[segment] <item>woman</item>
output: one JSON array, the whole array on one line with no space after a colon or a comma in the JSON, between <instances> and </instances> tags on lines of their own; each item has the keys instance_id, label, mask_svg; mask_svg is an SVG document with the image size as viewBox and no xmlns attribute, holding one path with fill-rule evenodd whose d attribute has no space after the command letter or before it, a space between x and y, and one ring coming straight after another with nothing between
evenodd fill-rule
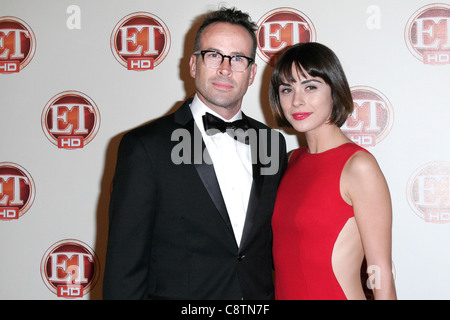
<instances>
[{"instance_id":1,"label":"woman","mask_svg":"<svg viewBox=\"0 0 450 320\"><path fill-rule=\"evenodd\" d=\"M272 222L274 237L273 249L275 270L276 299L365 299L360 274L362 260L366 258L374 299L396 299L396 294L392 272L391 253L391 228L392 220L390 195L386 181L374 157L366 150L355 144L344 135L340 128L353 111L353 102L347 80L337 57L329 48L317 43L296 44L284 52L276 64L271 81L270 97L272 109L278 122L305 134L307 145L293 151L288 167L279 188Z\"/></svg>"}]
</instances>

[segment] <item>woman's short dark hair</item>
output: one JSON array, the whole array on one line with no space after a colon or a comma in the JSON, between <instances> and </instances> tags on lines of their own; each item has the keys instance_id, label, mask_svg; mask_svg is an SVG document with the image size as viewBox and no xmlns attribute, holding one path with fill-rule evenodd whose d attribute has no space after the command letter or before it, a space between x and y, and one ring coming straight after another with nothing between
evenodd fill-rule
<instances>
[{"instance_id":1,"label":"woman's short dark hair","mask_svg":"<svg viewBox=\"0 0 450 320\"><path fill-rule=\"evenodd\" d=\"M330 118L330 123L341 127L353 111L353 101L347 79L339 60L333 51L324 45L317 43L300 43L290 47L281 55L276 63L272 76L270 86L269 95L272 111L277 122L281 126L292 127L284 115L280 104L279 93L279 88L281 84L294 82L292 71L292 66L295 66L302 76L305 76L304 72L313 77L320 77L330 86L332 94L333 106Z\"/></svg>"},{"instance_id":2,"label":"woman's short dark hair","mask_svg":"<svg viewBox=\"0 0 450 320\"><path fill-rule=\"evenodd\" d=\"M213 11L207 14L202 24L199 28L195 37L194 50L196 51L200 50L200 38L205 28L212 24L220 22L228 23L242 26L248 31L250 36L251 36L253 45L251 54L251 58L255 59L256 53L257 44L256 33L257 27L256 23L252 21L250 15L235 8L227 8L223 7L216 11Z\"/></svg>"}]
</instances>

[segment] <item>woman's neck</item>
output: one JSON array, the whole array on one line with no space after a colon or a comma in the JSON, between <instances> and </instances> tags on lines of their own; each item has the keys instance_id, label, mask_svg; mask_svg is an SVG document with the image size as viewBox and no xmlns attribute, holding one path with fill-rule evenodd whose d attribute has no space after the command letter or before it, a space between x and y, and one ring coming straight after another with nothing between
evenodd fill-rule
<instances>
[{"instance_id":1,"label":"woman's neck","mask_svg":"<svg viewBox=\"0 0 450 320\"><path fill-rule=\"evenodd\" d=\"M314 154L323 152L337 147L345 143L352 142L336 125L330 125L323 129L319 132L306 132L305 137L307 142L309 153Z\"/></svg>"}]
</instances>

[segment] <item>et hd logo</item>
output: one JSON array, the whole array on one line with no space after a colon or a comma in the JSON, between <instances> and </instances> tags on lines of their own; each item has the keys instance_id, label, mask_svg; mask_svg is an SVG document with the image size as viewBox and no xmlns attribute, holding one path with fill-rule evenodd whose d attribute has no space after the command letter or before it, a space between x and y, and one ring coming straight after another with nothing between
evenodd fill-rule
<instances>
[{"instance_id":1,"label":"et hd logo","mask_svg":"<svg viewBox=\"0 0 450 320\"><path fill-rule=\"evenodd\" d=\"M435 3L423 7L419 9L412 15L407 23L404 34L407 47L414 57L426 64L433 65L446 65L450 64L450 4L443 4Z\"/></svg>"},{"instance_id":2,"label":"et hd logo","mask_svg":"<svg viewBox=\"0 0 450 320\"><path fill-rule=\"evenodd\" d=\"M129 70L141 71L153 69L163 61L169 52L171 41L170 33L168 28L162 20L153 14L144 12L137 12L126 16L118 22L113 30L110 41L111 49L114 56L118 62Z\"/></svg>"},{"instance_id":3,"label":"et hd logo","mask_svg":"<svg viewBox=\"0 0 450 320\"><path fill-rule=\"evenodd\" d=\"M0 220L9 221L18 219L26 213L31 207L34 201L36 190L35 184L32 177L24 168L17 164L10 162L0 162Z\"/></svg>"},{"instance_id":4,"label":"et hd logo","mask_svg":"<svg viewBox=\"0 0 450 320\"><path fill-rule=\"evenodd\" d=\"M382 93L376 89L366 86L358 86L350 88L353 100L354 109L352 114L347 120L341 128L344 134L354 142L363 147L372 147L378 144L388 136L392 128L394 120L394 110L388 98Z\"/></svg>"},{"instance_id":5,"label":"et hd logo","mask_svg":"<svg viewBox=\"0 0 450 320\"><path fill-rule=\"evenodd\" d=\"M297 43L316 42L316 30L311 20L303 13L293 8L283 7L277 8L266 13L258 22L257 38L258 46L258 54L262 60L269 64L273 64L275 58L286 48Z\"/></svg>"},{"instance_id":6,"label":"et hd logo","mask_svg":"<svg viewBox=\"0 0 450 320\"><path fill-rule=\"evenodd\" d=\"M410 207L413 209L414 213L428 223L439 224L445 224L450 223L450 163L445 161L435 161L425 164L415 170L410 177L407 187L407 197Z\"/></svg>"},{"instance_id":7,"label":"et hd logo","mask_svg":"<svg viewBox=\"0 0 450 320\"><path fill-rule=\"evenodd\" d=\"M47 138L56 146L61 149L77 149L82 148L94 139L99 129L100 123L100 112L94 101L89 97L83 93L76 91L64 91L51 98L44 108L41 119L42 128Z\"/></svg>"},{"instance_id":8,"label":"et hd logo","mask_svg":"<svg viewBox=\"0 0 450 320\"><path fill-rule=\"evenodd\" d=\"M36 48L36 38L31 28L23 21L15 17L5 16L7 17L0 17L0 73L8 74L13 73L17 73L27 66L34 56Z\"/></svg>"},{"instance_id":9,"label":"et hd logo","mask_svg":"<svg viewBox=\"0 0 450 320\"><path fill-rule=\"evenodd\" d=\"M41 276L48 289L59 297L66 298L81 298L87 294L95 285L99 276L99 261L94 251L87 245L79 240L71 239L67 239L58 242L49 247L42 258L40 268Z\"/></svg>"}]
</instances>

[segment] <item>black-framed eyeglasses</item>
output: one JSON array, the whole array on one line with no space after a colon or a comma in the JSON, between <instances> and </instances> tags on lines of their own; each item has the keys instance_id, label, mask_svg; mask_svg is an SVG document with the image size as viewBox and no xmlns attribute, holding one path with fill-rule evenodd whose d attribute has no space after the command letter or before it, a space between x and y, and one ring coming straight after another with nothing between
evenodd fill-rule
<instances>
[{"instance_id":1,"label":"black-framed eyeglasses","mask_svg":"<svg viewBox=\"0 0 450 320\"><path fill-rule=\"evenodd\" d=\"M235 56L224 55L214 50L200 50L202 51L197 51L192 54L197 55L201 54L206 67L211 68L218 68L223 62L225 57L229 59L230 66L232 71L237 72L244 72L250 65L250 64L254 62L254 59L247 57L243 55L233 55Z\"/></svg>"}]
</instances>

